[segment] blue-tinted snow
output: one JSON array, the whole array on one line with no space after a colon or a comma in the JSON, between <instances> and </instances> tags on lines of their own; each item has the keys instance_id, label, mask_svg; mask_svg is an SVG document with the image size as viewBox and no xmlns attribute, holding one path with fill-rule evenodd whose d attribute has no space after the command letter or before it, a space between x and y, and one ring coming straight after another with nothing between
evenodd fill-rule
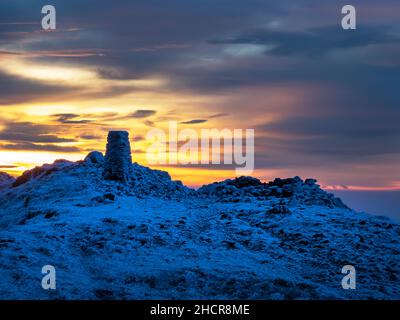
<instances>
[{"instance_id":1,"label":"blue-tinted snow","mask_svg":"<svg viewBox=\"0 0 400 320\"><path fill-rule=\"evenodd\" d=\"M37 169L14 187L6 187L0 195L0 299L292 299L399 299L400 243L400 225L388 219L358 213L348 208L338 199L322 191L314 180L282 179L266 184L247 178L214 184L195 191L171 180L167 173L151 170L137 164L133 165L134 181L129 185L103 180L101 164L87 161L76 163L60 162ZM54 265L57 271L57 291L46 291L41 288L41 267L47 264ZM343 290L341 286L341 268L348 264L355 265L357 272L357 290Z\"/></svg>"}]
</instances>

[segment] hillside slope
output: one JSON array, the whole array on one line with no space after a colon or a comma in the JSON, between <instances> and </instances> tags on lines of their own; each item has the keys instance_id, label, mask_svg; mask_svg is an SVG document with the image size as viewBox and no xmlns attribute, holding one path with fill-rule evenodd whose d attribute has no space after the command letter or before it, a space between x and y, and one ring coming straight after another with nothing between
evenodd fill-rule
<instances>
[{"instance_id":1,"label":"hillside slope","mask_svg":"<svg viewBox=\"0 0 400 320\"><path fill-rule=\"evenodd\" d=\"M104 180L102 176L102 155L93 152L83 161L75 163L61 160L27 172L0 193L0 299L190 299L194 298L231 299L399 299L400 243L400 226L388 219L354 212L336 198L322 190L312 178L304 181L299 178L277 179L267 184L250 177L243 177L205 186L196 191L171 180L167 173L150 169L136 164L132 164L132 180L126 184ZM55 266L57 273L57 291L46 291L41 288L41 267L48 264ZM348 264L355 265L357 272L357 290L343 290L341 286L341 268Z\"/></svg>"}]
</instances>

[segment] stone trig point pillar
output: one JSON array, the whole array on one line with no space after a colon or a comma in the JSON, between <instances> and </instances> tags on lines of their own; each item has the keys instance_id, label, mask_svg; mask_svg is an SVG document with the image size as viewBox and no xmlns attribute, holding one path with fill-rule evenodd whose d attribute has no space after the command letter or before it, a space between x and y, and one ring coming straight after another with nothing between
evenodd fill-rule
<instances>
[{"instance_id":1,"label":"stone trig point pillar","mask_svg":"<svg viewBox=\"0 0 400 320\"><path fill-rule=\"evenodd\" d=\"M104 167L103 173L103 177L108 180L113 180L122 182L126 182L130 180L131 175L132 171L132 161L130 144L129 139L129 133L126 131L110 131L108 134Z\"/></svg>"}]
</instances>

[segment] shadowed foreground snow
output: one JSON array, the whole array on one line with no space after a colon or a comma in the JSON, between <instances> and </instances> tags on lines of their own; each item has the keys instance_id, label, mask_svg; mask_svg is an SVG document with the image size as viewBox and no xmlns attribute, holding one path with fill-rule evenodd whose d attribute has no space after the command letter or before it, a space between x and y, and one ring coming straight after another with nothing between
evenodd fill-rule
<instances>
[{"instance_id":1,"label":"shadowed foreground snow","mask_svg":"<svg viewBox=\"0 0 400 320\"><path fill-rule=\"evenodd\" d=\"M0 299L248 299L400 299L399 277L400 265L400 226L386 218L357 213L347 207L338 199L320 189L313 179L278 179L268 184L246 177L208 185L196 191L170 180L168 173L152 170L133 163L132 180L126 184L104 180L102 175L103 159L100 153L93 153L82 162L74 163L61 161L27 172L15 182L13 188L8 176L0 191ZM46 291L41 288L41 267L47 264L54 265L57 271L57 291ZM341 286L341 268L349 263L357 269L357 290L343 290Z\"/></svg>"}]
</instances>

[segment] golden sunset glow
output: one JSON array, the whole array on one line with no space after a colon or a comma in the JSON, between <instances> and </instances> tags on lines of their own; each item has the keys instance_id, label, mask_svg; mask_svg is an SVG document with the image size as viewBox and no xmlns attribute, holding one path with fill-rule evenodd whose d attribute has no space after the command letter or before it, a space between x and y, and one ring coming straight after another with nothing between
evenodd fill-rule
<instances>
[{"instance_id":1,"label":"golden sunset glow","mask_svg":"<svg viewBox=\"0 0 400 320\"><path fill-rule=\"evenodd\" d=\"M108 130L129 130L134 161L146 166L157 157L148 150L152 143L145 137L151 129L161 129L168 135L168 125L172 120L178 123L178 131L189 129L200 135L202 129L255 129L255 168L253 175L265 181L278 177L314 177L328 189L386 190L400 189L400 171L387 169L398 167L400 156L397 149L398 103L390 68L399 64L391 53L398 40L384 30L368 30L352 45L351 34L330 35L333 31L318 22L286 20L263 23L252 33L253 27L259 23L257 19L237 30L231 26L216 26L196 31L183 28L189 20L197 21L197 16L186 17L178 24L169 25L163 17L143 22L142 10L150 17L157 16L151 7L137 7L131 4L129 17L118 11L119 19L108 23L104 17L93 14L75 19L66 14L55 31L44 32L39 25L24 21L8 21L0 26L0 70L0 170L16 176L29 169L60 158L74 161L83 159L92 150L104 152ZM149 165L169 171L172 177L193 186L237 176L233 166L182 164ZM371 38L391 40L371 43L368 32L385 33ZM296 22L313 32L297 32ZM196 156L179 154L181 160L196 160ZM165 155L167 161L176 156L175 151L168 150ZM381 19L392 18L391 13L380 11ZM330 5L323 7L322 13L333 10ZM311 44L303 48L294 44L304 42ZM178 145L183 144L185 139L178 139Z\"/></svg>"}]
</instances>

